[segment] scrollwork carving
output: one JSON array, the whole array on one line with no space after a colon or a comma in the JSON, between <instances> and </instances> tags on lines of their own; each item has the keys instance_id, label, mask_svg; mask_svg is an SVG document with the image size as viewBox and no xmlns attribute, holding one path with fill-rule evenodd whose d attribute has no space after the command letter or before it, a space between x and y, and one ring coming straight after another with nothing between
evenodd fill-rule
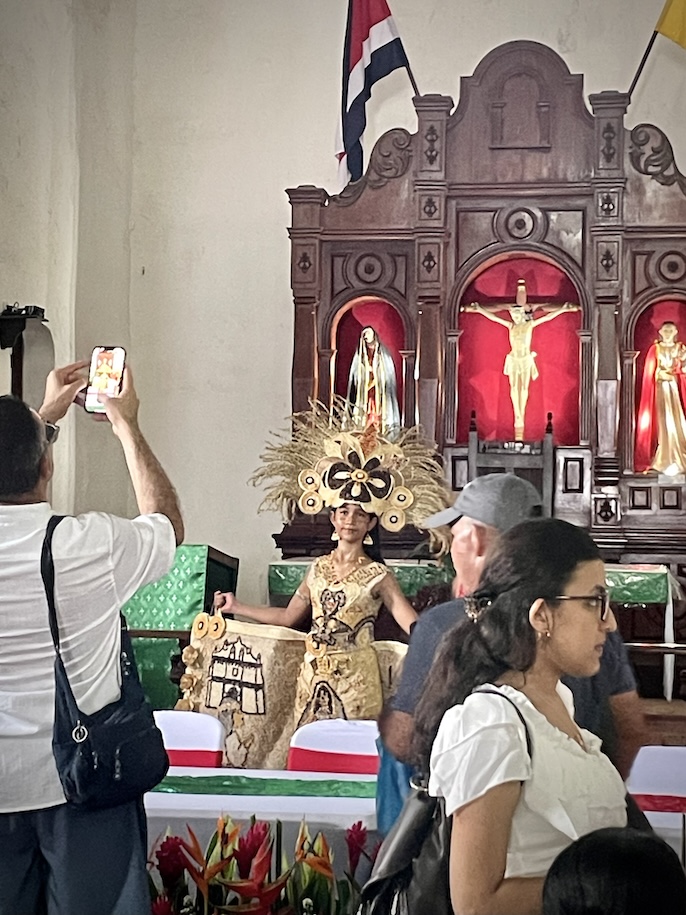
<instances>
[{"instance_id":1,"label":"scrollwork carving","mask_svg":"<svg viewBox=\"0 0 686 915\"><path fill-rule=\"evenodd\" d=\"M374 146L366 172L361 179L348 185L339 195L330 198L329 203L343 206L347 206L355 202L360 196L366 186L376 189L385 185L388 181L402 176L408 169L412 153L412 136L408 131L402 128L397 128L386 132L382 135Z\"/></svg>"},{"instance_id":2,"label":"scrollwork carving","mask_svg":"<svg viewBox=\"0 0 686 915\"><path fill-rule=\"evenodd\" d=\"M676 184L686 197L686 177L680 173L676 165L672 147L667 137L659 128L654 125L644 123L636 126L631 132L630 162L636 171L652 178L662 185L669 186ZM649 151L644 148L649 146Z\"/></svg>"},{"instance_id":3,"label":"scrollwork carving","mask_svg":"<svg viewBox=\"0 0 686 915\"><path fill-rule=\"evenodd\" d=\"M410 162L412 137L409 132L401 128L397 128L384 134L375 145L371 156L367 174L369 186L376 188L385 185L388 180L400 177L407 171Z\"/></svg>"}]
</instances>

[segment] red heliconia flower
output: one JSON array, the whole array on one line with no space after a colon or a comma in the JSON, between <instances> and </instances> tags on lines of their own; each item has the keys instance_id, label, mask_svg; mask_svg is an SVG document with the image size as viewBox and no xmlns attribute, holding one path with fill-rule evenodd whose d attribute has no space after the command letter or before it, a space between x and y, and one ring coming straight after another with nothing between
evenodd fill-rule
<instances>
[{"instance_id":1,"label":"red heliconia flower","mask_svg":"<svg viewBox=\"0 0 686 915\"><path fill-rule=\"evenodd\" d=\"M268 822L260 821L256 821L250 828L245 835L239 837L233 856L237 864L240 878L247 879L250 875L251 866L252 862L270 830L270 826Z\"/></svg>"},{"instance_id":2,"label":"red heliconia flower","mask_svg":"<svg viewBox=\"0 0 686 915\"><path fill-rule=\"evenodd\" d=\"M173 907L171 902L167 896L161 895L152 903L151 911L152 915L176 915L176 911Z\"/></svg>"},{"instance_id":3,"label":"red heliconia flower","mask_svg":"<svg viewBox=\"0 0 686 915\"><path fill-rule=\"evenodd\" d=\"M346 841L348 849L349 863L349 872L351 876L354 876L356 870L362 853L364 852L367 840L367 830L360 820L346 830Z\"/></svg>"},{"instance_id":4,"label":"red heliconia flower","mask_svg":"<svg viewBox=\"0 0 686 915\"><path fill-rule=\"evenodd\" d=\"M170 836L164 840L156 853L158 869L163 886L167 889L175 887L186 869L187 859L182 847L182 840L176 836Z\"/></svg>"}]
</instances>

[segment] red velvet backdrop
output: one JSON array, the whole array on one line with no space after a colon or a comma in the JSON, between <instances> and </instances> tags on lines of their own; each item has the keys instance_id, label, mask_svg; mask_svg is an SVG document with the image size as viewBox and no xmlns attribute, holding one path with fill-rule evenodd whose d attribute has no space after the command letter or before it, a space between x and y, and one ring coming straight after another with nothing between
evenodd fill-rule
<instances>
[{"instance_id":1,"label":"red velvet backdrop","mask_svg":"<svg viewBox=\"0 0 686 915\"><path fill-rule=\"evenodd\" d=\"M670 321L678 327L678 340L686 343L686 302L671 300L663 300L648 307L638 318L634 329L634 349L639 351L636 363L635 407L637 418L641 397L643 374L647 352L651 346L658 338L658 329L664 323ZM644 452L652 459L657 445L653 429L650 443L645 443ZM639 461L636 466L637 470L647 470L647 461Z\"/></svg>"},{"instance_id":2,"label":"red velvet backdrop","mask_svg":"<svg viewBox=\"0 0 686 915\"><path fill-rule=\"evenodd\" d=\"M367 326L373 327L381 343L390 351L395 365L398 400L402 417L403 409L403 380L401 350L405 349L404 330L401 317L392 305L380 299L365 299L354 305L341 316L337 326L337 356L335 380L335 392L344 397L347 393L349 373L353 357L359 343L361 331Z\"/></svg>"},{"instance_id":3,"label":"red velvet backdrop","mask_svg":"<svg viewBox=\"0 0 686 915\"><path fill-rule=\"evenodd\" d=\"M503 373L505 358L510 350L507 328L492 322L477 313L462 312L459 317L459 326L463 330L459 345L457 442L467 442L471 410L476 410L479 438L491 440L512 440L514 434L509 379ZM525 418L525 439L540 440L544 435L547 411L553 413L554 439L556 444L579 444L579 340L576 332L581 325L581 312L568 312L534 329L532 343L540 378L531 380ZM580 303L578 292L569 277L560 269L546 262L526 257L499 262L486 269L465 290L461 305L477 302L483 305L503 303L505 308L497 315L508 321L510 317L505 304L514 303L518 278L526 281L528 302L533 305L548 303L560 305L566 302ZM535 318L543 317L544 311L535 312Z\"/></svg>"}]
</instances>

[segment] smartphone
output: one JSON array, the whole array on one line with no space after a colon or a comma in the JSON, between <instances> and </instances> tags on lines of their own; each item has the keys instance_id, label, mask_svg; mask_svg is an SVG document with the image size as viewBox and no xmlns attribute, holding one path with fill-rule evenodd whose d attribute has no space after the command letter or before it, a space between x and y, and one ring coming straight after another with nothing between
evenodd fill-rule
<instances>
[{"instance_id":1,"label":"smartphone","mask_svg":"<svg viewBox=\"0 0 686 915\"><path fill-rule=\"evenodd\" d=\"M85 410L92 413L104 413L104 406L98 399L98 395L102 393L110 396L118 394L121 390L126 356L124 348L119 346L96 346L92 352L90 365L88 385L86 391L84 405Z\"/></svg>"}]
</instances>

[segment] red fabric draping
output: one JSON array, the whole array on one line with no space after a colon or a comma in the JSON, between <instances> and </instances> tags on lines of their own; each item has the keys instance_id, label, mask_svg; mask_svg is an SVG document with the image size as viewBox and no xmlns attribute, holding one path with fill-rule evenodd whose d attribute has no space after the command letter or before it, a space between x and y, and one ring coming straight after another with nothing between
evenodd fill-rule
<instances>
[{"instance_id":1,"label":"red fabric draping","mask_svg":"<svg viewBox=\"0 0 686 915\"><path fill-rule=\"evenodd\" d=\"M380 341L389 351L393 359L396 371L398 402L402 415L403 395L403 380L401 350L405 349L404 330L402 320L395 308L389 303L379 299L367 299L355 304L342 315L337 327L336 347L338 351L337 358L334 391L345 398L347 392L350 367L364 327L369 326L374 328Z\"/></svg>"},{"instance_id":2,"label":"red fabric draping","mask_svg":"<svg viewBox=\"0 0 686 915\"><path fill-rule=\"evenodd\" d=\"M467 442L471 411L475 409L480 439L509 440L513 437L513 417L509 380L503 373L505 358L510 349L507 328L497 325L478 314L463 312L458 316L461 330L458 372L458 408L457 441ZM533 330L532 351L537 353L536 362L540 377L530 384L525 423L525 439L539 440L544 436L547 412L553 412L554 436L556 444L579 444L579 342L577 331L581 324L580 312L568 312ZM518 279L525 279L529 304L580 302L579 294L569 277L556 266L533 258L521 257L499 262L487 268L468 286L460 301L463 306L475 301L483 305L503 303L505 309L497 315L509 320L506 303L514 303Z\"/></svg>"},{"instance_id":3,"label":"red fabric draping","mask_svg":"<svg viewBox=\"0 0 686 915\"><path fill-rule=\"evenodd\" d=\"M642 313L636 323L634 335L634 347L639 353L636 365L636 389L635 396L638 409L636 416L636 432L634 458L634 469L641 472L649 469L657 447L657 431L654 404L655 391L656 343L660 326L666 322L673 322L679 330L678 340L686 343L686 304L679 301L665 300L653 304ZM682 404L686 405L686 376L680 374L679 382Z\"/></svg>"},{"instance_id":4,"label":"red fabric draping","mask_svg":"<svg viewBox=\"0 0 686 915\"><path fill-rule=\"evenodd\" d=\"M216 768L222 766L222 750L198 750L168 749L167 752L171 766L186 766Z\"/></svg>"},{"instance_id":5,"label":"red fabric draping","mask_svg":"<svg viewBox=\"0 0 686 915\"><path fill-rule=\"evenodd\" d=\"M652 812L662 812L686 814L686 797L680 796L664 795L642 794L631 794L641 810Z\"/></svg>"},{"instance_id":6,"label":"red fabric draping","mask_svg":"<svg viewBox=\"0 0 686 915\"><path fill-rule=\"evenodd\" d=\"M291 747L288 752L287 769L295 771L335 772L340 773L362 774L377 775L379 766L379 758L377 754L372 755L336 752L314 750L303 748Z\"/></svg>"}]
</instances>

